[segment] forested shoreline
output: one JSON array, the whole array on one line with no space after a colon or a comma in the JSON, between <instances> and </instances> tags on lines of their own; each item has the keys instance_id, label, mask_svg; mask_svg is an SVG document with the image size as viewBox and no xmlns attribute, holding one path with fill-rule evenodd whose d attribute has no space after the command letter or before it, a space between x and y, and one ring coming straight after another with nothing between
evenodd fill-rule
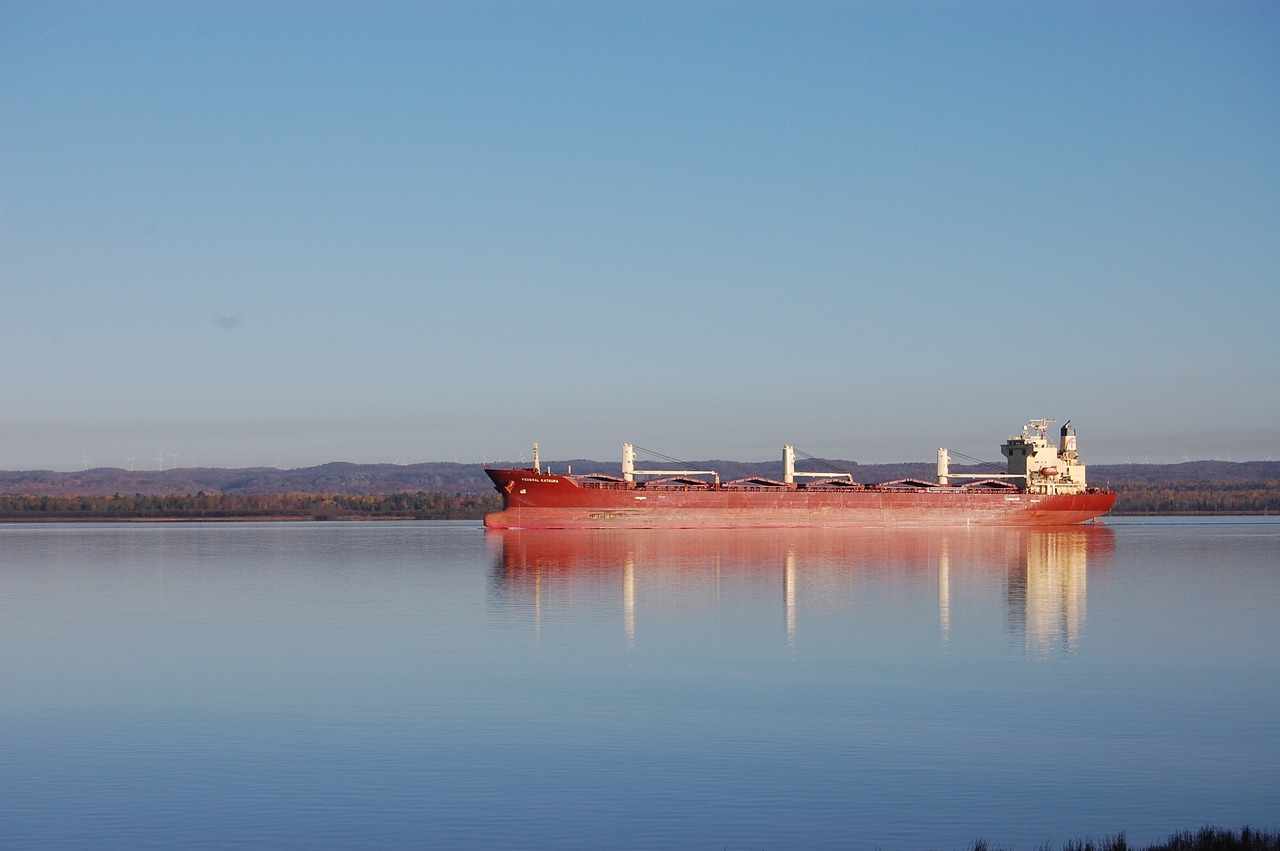
<instances>
[{"instance_id":1,"label":"forested shoreline","mask_svg":"<svg viewBox=\"0 0 1280 851\"><path fill-rule=\"evenodd\" d=\"M277 519L330 520L385 519L422 520L477 520L502 506L497 494L456 494L417 492L376 495L311 494L227 494L71 496L0 495L0 521L127 520L256 520Z\"/></svg>"},{"instance_id":2,"label":"forested shoreline","mask_svg":"<svg viewBox=\"0 0 1280 851\"><path fill-rule=\"evenodd\" d=\"M1119 495L1113 515L1280 515L1280 483L1273 481L1255 481L1251 482L1169 482L1157 484L1130 483L1113 487Z\"/></svg>"},{"instance_id":3,"label":"forested shoreline","mask_svg":"<svg viewBox=\"0 0 1280 851\"><path fill-rule=\"evenodd\" d=\"M364 494L274 493L267 494L209 493L158 495L42 495L0 494L0 521L32 521L265 520L270 519L335 520L381 519L426 520L480 520L485 514L502 508L499 494L449 493L420 491L412 493ZM1248 482L1167 482L1158 484L1132 483L1114 487L1119 496L1113 515L1280 515L1280 481Z\"/></svg>"}]
</instances>

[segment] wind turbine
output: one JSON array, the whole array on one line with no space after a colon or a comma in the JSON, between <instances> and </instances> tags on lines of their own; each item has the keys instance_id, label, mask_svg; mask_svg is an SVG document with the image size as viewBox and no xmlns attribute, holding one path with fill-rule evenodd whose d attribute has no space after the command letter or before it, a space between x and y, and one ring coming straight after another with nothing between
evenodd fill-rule
<instances>
[{"instance_id":1,"label":"wind turbine","mask_svg":"<svg viewBox=\"0 0 1280 851\"><path fill-rule=\"evenodd\" d=\"M176 469L178 465L177 464L177 458L180 453L172 452L168 454L170 454L172 461L171 469Z\"/></svg>"},{"instance_id":2,"label":"wind turbine","mask_svg":"<svg viewBox=\"0 0 1280 851\"><path fill-rule=\"evenodd\" d=\"M134 463L136 459L136 456L126 456L126 459L129 465L128 469L130 472L134 471Z\"/></svg>"},{"instance_id":3,"label":"wind turbine","mask_svg":"<svg viewBox=\"0 0 1280 851\"><path fill-rule=\"evenodd\" d=\"M164 470L164 455L162 451L157 454L155 460L157 461L159 470L162 471Z\"/></svg>"}]
</instances>

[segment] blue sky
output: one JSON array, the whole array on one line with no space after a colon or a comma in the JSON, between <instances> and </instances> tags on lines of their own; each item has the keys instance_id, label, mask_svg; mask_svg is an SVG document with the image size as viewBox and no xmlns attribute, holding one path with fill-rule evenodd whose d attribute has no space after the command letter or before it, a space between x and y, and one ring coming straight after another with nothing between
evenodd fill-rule
<instances>
[{"instance_id":1,"label":"blue sky","mask_svg":"<svg viewBox=\"0 0 1280 851\"><path fill-rule=\"evenodd\" d=\"M0 2L0 469L195 465L514 459L540 441L544 458L613 458L624 439L677 458L766 459L788 441L810 454L875 461L930 460L937 445L986 458L1029 417L1073 418L1086 462L1280 457L1280 6L1273 3L291 2Z\"/></svg>"}]
</instances>

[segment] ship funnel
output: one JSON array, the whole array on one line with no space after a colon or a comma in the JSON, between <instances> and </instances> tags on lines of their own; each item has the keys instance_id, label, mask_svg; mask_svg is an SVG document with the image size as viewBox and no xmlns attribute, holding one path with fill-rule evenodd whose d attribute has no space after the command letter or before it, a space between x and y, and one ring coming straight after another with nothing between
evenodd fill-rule
<instances>
[{"instance_id":1,"label":"ship funnel","mask_svg":"<svg viewBox=\"0 0 1280 851\"><path fill-rule=\"evenodd\" d=\"M1060 433L1060 455L1065 458L1073 459L1078 456L1077 445L1076 432L1069 419L1061 428Z\"/></svg>"}]
</instances>

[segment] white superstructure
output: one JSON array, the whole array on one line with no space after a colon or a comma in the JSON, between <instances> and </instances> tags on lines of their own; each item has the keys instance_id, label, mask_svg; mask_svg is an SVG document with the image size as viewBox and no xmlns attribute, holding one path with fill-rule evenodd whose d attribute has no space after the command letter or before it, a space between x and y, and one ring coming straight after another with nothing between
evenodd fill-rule
<instances>
[{"instance_id":1,"label":"white superstructure","mask_svg":"<svg viewBox=\"0 0 1280 851\"><path fill-rule=\"evenodd\" d=\"M938 482L945 485L955 478L988 478L1021 479L1027 492L1047 494L1065 494L1080 493L1086 490L1085 466L1079 462L1075 429L1069 420L1061 427L1059 446L1052 446L1047 439L1047 429L1054 419L1034 419L1023 427L1019 435L1011 436L1001 447L1001 451L1008 461L1007 474L956 474L949 471L950 455L945 448L938 449Z\"/></svg>"}]
</instances>

